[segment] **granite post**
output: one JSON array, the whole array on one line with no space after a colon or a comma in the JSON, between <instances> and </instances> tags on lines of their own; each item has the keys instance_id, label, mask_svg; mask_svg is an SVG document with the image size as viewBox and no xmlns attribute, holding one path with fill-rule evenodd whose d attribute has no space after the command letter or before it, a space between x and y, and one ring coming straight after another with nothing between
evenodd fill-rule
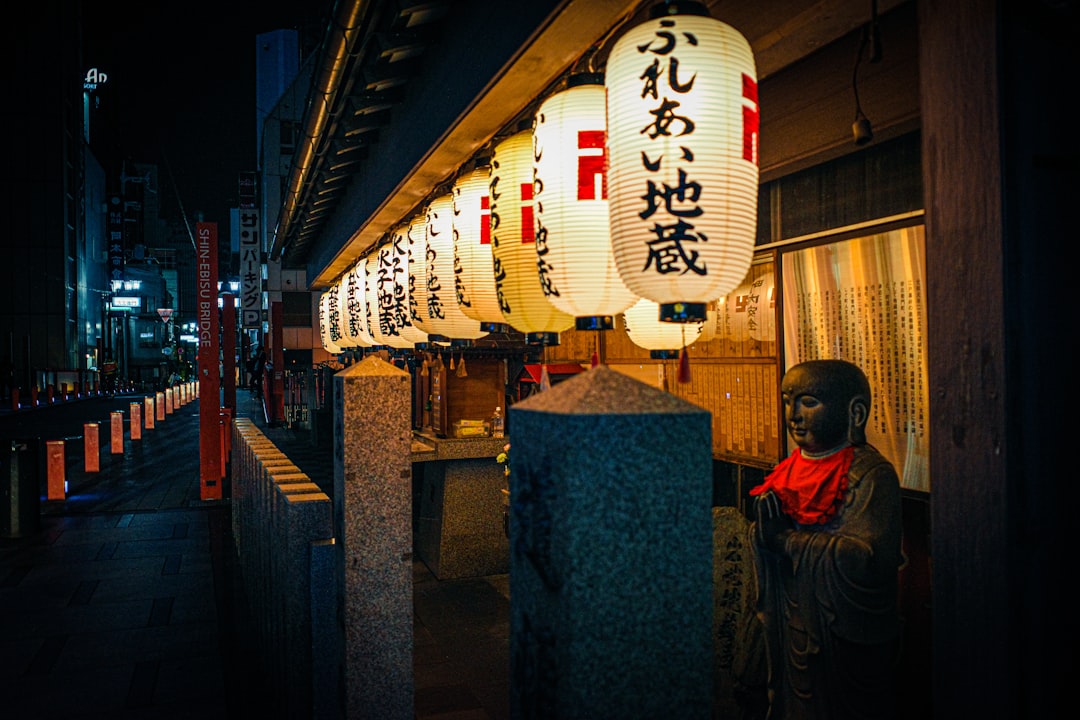
<instances>
[{"instance_id":1,"label":"granite post","mask_svg":"<svg viewBox=\"0 0 1080 720\"><path fill-rule=\"evenodd\" d=\"M615 719L672 717L707 720L711 714L713 674L712 604L713 587L711 414L705 409L600 365L510 407L510 451L511 716L516 717Z\"/></svg>"},{"instance_id":2,"label":"granite post","mask_svg":"<svg viewBox=\"0 0 1080 720\"><path fill-rule=\"evenodd\" d=\"M344 672L346 715L351 719L414 720L412 594L411 375L374 355L334 375L334 488L335 536L340 539L340 605L344 612Z\"/></svg>"}]
</instances>

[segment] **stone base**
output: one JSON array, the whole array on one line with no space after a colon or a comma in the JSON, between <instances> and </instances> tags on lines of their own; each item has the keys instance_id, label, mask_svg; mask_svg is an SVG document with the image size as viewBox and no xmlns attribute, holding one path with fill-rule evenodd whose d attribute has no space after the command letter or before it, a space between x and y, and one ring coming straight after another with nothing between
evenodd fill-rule
<instances>
[{"instance_id":1,"label":"stone base","mask_svg":"<svg viewBox=\"0 0 1080 720\"><path fill-rule=\"evenodd\" d=\"M420 491L420 508L414 548L418 556L439 580L504 574L509 572L509 546L503 524L503 511L505 479L503 467L492 458L425 462Z\"/></svg>"}]
</instances>

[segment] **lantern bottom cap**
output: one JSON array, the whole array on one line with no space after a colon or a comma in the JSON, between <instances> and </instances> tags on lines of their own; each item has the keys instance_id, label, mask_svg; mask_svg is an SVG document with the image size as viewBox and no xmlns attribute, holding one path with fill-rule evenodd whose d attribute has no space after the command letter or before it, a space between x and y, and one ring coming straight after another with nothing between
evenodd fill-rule
<instances>
[{"instance_id":1,"label":"lantern bottom cap","mask_svg":"<svg viewBox=\"0 0 1080 720\"><path fill-rule=\"evenodd\" d=\"M583 316L575 318L575 329L580 331L591 330L610 330L614 328L614 317L609 315L600 315L596 316Z\"/></svg>"},{"instance_id":2,"label":"lantern bottom cap","mask_svg":"<svg viewBox=\"0 0 1080 720\"><path fill-rule=\"evenodd\" d=\"M680 350L650 350L650 359L657 360L666 360L679 358L680 354Z\"/></svg>"},{"instance_id":3,"label":"lantern bottom cap","mask_svg":"<svg viewBox=\"0 0 1080 720\"><path fill-rule=\"evenodd\" d=\"M683 323L700 322L707 320L707 303L693 303L677 302L675 303L659 303L659 320L663 322Z\"/></svg>"},{"instance_id":4,"label":"lantern bottom cap","mask_svg":"<svg viewBox=\"0 0 1080 720\"><path fill-rule=\"evenodd\" d=\"M549 332L535 332L526 334L526 343L530 345L534 345L555 346L559 345L559 333Z\"/></svg>"}]
</instances>

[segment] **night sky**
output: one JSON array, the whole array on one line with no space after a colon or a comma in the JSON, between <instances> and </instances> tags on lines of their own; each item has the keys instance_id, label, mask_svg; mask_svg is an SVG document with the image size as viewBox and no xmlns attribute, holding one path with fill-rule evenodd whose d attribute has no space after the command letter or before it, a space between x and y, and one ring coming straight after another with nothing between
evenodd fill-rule
<instances>
[{"instance_id":1,"label":"night sky","mask_svg":"<svg viewBox=\"0 0 1080 720\"><path fill-rule=\"evenodd\" d=\"M225 232L230 207L236 207L238 172L256 169L255 59L257 34L279 29L299 29L304 47L313 48L321 42L332 3L327 0L275 0L260 3L191 0L181 3L84 3L84 65L108 73L108 81L99 89L90 121L91 148L109 173L110 190L122 159L159 164L163 214L176 214L181 206L192 223L200 212L205 220L218 222L220 231Z\"/></svg>"}]
</instances>

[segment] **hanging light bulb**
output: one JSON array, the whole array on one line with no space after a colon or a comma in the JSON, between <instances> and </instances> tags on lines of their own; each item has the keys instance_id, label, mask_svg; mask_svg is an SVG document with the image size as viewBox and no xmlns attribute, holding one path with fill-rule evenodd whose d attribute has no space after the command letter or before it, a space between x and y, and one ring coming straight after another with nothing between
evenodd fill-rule
<instances>
[{"instance_id":1,"label":"hanging light bulb","mask_svg":"<svg viewBox=\"0 0 1080 720\"><path fill-rule=\"evenodd\" d=\"M672 1L655 7L649 20L629 30L614 44L606 66L610 217L615 259L620 274L631 292L658 303L663 320L680 322L705 320L706 304L730 292L744 277L752 259L757 220L759 114L754 56L746 39L732 27L710 17L701 3Z\"/></svg>"},{"instance_id":2,"label":"hanging light bulb","mask_svg":"<svg viewBox=\"0 0 1080 720\"><path fill-rule=\"evenodd\" d=\"M574 326L574 316L557 309L546 297L537 268L533 198L532 131L524 128L499 142L494 148L490 191L494 279L502 313L509 324L518 331L527 334L527 340L536 344L558 345L558 333Z\"/></svg>"},{"instance_id":3,"label":"hanging light bulb","mask_svg":"<svg viewBox=\"0 0 1080 720\"><path fill-rule=\"evenodd\" d=\"M580 73L570 76L567 89L548 97L537 110L533 135L533 163L535 179L536 247L541 286L549 302L559 310L574 316L578 330L612 329L614 316L629 308L637 298L626 286L618 273L612 247L607 189L606 124L606 96L601 73Z\"/></svg>"}]
</instances>

